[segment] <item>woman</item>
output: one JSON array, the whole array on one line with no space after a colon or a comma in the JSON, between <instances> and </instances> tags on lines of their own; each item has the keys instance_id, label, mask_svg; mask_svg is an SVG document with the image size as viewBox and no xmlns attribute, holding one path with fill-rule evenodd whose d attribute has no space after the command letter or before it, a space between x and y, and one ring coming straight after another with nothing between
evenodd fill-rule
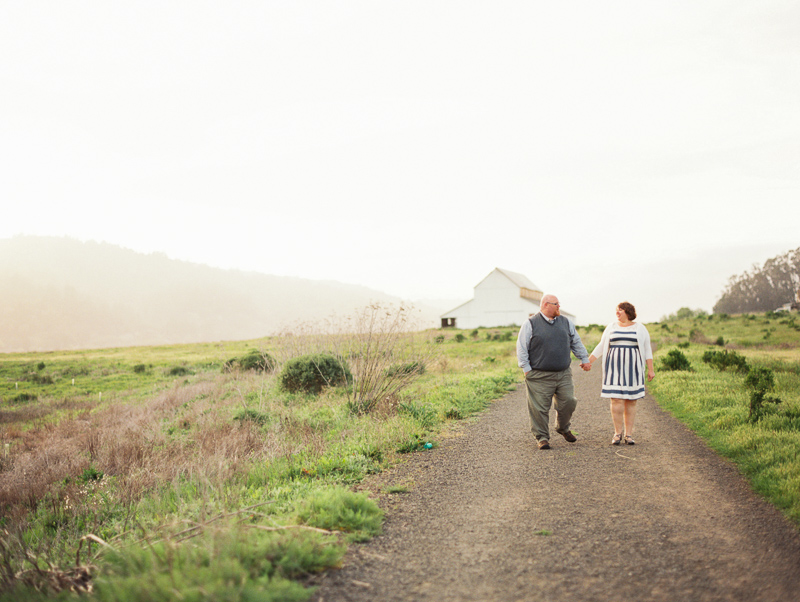
<instances>
[{"instance_id":1,"label":"woman","mask_svg":"<svg viewBox=\"0 0 800 602\"><path fill-rule=\"evenodd\" d=\"M615 431L611 445L619 445L623 438L625 443L631 445L635 444L633 437L636 401L645 396L645 364L647 371L647 378L650 382L655 376L649 333L644 325L634 322L636 315L635 307L626 301L618 305L616 311L617 321L610 324L605 330L599 343L590 356L589 360L590 364L602 356L603 380L601 397L610 399L612 419Z\"/></svg>"}]
</instances>

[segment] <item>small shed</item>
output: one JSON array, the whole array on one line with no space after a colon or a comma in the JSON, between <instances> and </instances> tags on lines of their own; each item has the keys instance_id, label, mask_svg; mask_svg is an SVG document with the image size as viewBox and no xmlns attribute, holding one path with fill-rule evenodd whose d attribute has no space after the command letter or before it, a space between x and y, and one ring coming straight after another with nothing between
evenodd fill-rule
<instances>
[{"instance_id":1,"label":"small shed","mask_svg":"<svg viewBox=\"0 0 800 602\"><path fill-rule=\"evenodd\" d=\"M519 326L526 320L539 311L541 300L545 293L524 275L500 268L496 268L475 286L473 299L462 304L441 316L441 328L452 328L471 329L481 327L497 327L513 325ZM574 316L561 310L563 315L574 322Z\"/></svg>"}]
</instances>

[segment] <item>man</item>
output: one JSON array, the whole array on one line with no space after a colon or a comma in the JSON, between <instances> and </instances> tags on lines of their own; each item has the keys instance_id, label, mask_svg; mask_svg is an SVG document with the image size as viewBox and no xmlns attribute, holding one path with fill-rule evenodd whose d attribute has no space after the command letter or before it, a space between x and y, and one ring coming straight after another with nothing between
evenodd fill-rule
<instances>
[{"instance_id":1,"label":"man","mask_svg":"<svg viewBox=\"0 0 800 602\"><path fill-rule=\"evenodd\" d=\"M571 368L570 350L579 358L583 371L590 371L589 356L573 324L560 314L560 303L554 295L547 294L542 298L539 312L523 324L518 335L517 346L518 365L523 369L527 388L527 399L532 431L537 439L539 449L550 449L549 412L554 401L557 416L556 431L571 443L577 440L570 430L570 420L576 406Z\"/></svg>"}]
</instances>

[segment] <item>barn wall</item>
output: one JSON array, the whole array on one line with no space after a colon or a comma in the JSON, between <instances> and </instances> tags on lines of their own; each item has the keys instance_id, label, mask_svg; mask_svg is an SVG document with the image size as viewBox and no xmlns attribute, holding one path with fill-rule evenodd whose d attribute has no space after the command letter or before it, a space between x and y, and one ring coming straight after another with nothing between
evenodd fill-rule
<instances>
[{"instance_id":1,"label":"barn wall","mask_svg":"<svg viewBox=\"0 0 800 602\"><path fill-rule=\"evenodd\" d=\"M474 298L470 301L442 316L441 318L456 317L456 327L462 329L471 329L481 327L498 327L512 325L520 325L533 314L539 311L539 302L521 297L521 288L501 272L496 269L474 288ZM573 321L574 316L564 315Z\"/></svg>"}]
</instances>

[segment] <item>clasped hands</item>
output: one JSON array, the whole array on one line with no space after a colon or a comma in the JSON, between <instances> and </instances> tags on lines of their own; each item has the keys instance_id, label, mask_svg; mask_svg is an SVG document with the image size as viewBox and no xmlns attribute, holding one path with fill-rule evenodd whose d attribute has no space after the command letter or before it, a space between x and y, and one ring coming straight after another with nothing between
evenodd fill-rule
<instances>
[{"instance_id":1,"label":"clasped hands","mask_svg":"<svg viewBox=\"0 0 800 602\"><path fill-rule=\"evenodd\" d=\"M584 371L590 371L592 367L592 364L588 362L586 363L581 363L580 366Z\"/></svg>"}]
</instances>

